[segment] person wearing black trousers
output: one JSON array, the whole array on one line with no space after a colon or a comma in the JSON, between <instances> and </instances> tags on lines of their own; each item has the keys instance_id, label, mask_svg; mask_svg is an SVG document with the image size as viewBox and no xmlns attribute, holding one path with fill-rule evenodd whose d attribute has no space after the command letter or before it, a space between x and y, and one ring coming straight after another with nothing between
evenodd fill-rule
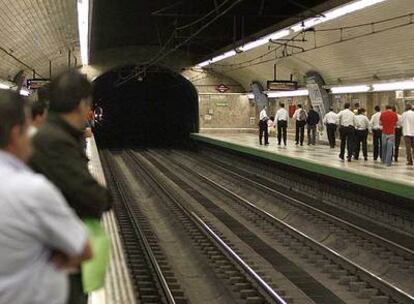
<instances>
[{"instance_id":1,"label":"person wearing black trousers","mask_svg":"<svg viewBox=\"0 0 414 304\"><path fill-rule=\"evenodd\" d=\"M335 132L336 134L337 124L337 114L332 110L334 109L330 108L328 113L324 116L323 122L326 126L328 140L329 142L330 148L335 148L336 143Z\"/></svg>"},{"instance_id":2,"label":"person wearing black trousers","mask_svg":"<svg viewBox=\"0 0 414 304\"><path fill-rule=\"evenodd\" d=\"M398 162L399 152L399 147L401 142L402 134L403 136L402 127L402 116L399 114L398 114L395 106L393 106L392 109L396 114L397 112L398 119L397 126L396 124L395 131L395 138L394 155L394 159L397 163Z\"/></svg>"},{"instance_id":3,"label":"person wearing black trousers","mask_svg":"<svg viewBox=\"0 0 414 304\"><path fill-rule=\"evenodd\" d=\"M266 110L266 106L265 105L260 113L259 119L259 142L261 146L263 137L264 136L265 145L267 145L269 144L268 139L268 123L267 123L269 118L268 118Z\"/></svg>"},{"instance_id":4,"label":"person wearing black trousers","mask_svg":"<svg viewBox=\"0 0 414 304\"><path fill-rule=\"evenodd\" d=\"M275 121L277 124L277 137L278 145L281 145L282 138L283 138L283 142L285 147L287 143L287 128L288 120L289 116L284 103L280 103L280 108L276 113Z\"/></svg>"},{"instance_id":5,"label":"person wearing black trousers","mask_svg":"<svg viewBox=\"0 0 414 304\"><path fill-rule=\"evenodd\" d=\"M349 109L351 104L347 103L344 106L344 110L338 113L338 121L340 128L341 144L339 158L344 161L345 149L345 145L347 148L347 158L348 162L351 162L352 157L355 129L355 116L353 112Z\"/></svg>"},{"instance_id":6,"label":"person wearing black trousers","mask_svg":"<svg viewBox=\"0 0 414 304\"><path fill-rule=\"evenodd\" d=\"M372 131L373 137L373 156L374 160L378 160L378 157L382 158L382 128L380 124L379 119L381 115L381 110L379 106L377 106L379 105L375 106L375 112L371 117L370 123L370 127Z\"/></svg>"},{"instance_id":7,"label":"person wearing black trousers","mask_svg":"<svg viewBox=\"0 0 414 304\"><path fill-rule=\"evenodd\" d=\"M367 149L367 140L369 125L369 121L365 113L366 112L364 108L359 108L358 113L355 117L355 134L354 159L357 160L359 159L360 149L361 149L361 145L362 143L362 148L364 159L366 162L368 160Z\"/></svg>"},{"instance_id":8,"label":"person wearing black trousers","mask_svg":"<svg viewBox=\"0 0 414 304\"><path fill-rule=\"evenodd\" d=\"M296 126L295 143L297 146L300 142L301 147L303 145L304 135L304 131L306 123L307 115L306 111L303 109L301 104L298 104L298 108L295 112L293 116L293 118L296 122Z\"/></svg>"}]
</instances>

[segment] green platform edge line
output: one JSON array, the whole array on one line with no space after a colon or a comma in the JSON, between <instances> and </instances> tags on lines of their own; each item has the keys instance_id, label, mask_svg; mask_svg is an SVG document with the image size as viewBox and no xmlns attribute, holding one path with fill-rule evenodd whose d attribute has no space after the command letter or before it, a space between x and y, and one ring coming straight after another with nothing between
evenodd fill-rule
<instances>
[{"instance_id":1,"label":"green platform edge line","mask_svg":"<svg viewBox=\"0 0 414 304\"><path fill-rule=\"evenodd\" d=\"M207 143L233 150L246 154L296 167L302 169L349 182L389 193L412 200L414 196L414 187L400 183L391 181L387 181L373 177L354 173L323 165L318 164L301 159L294 158L278 154L260 150L256 148L241 145L213 138L194 133L189 136L194 140Z\"/></svg>"}]
</instances>

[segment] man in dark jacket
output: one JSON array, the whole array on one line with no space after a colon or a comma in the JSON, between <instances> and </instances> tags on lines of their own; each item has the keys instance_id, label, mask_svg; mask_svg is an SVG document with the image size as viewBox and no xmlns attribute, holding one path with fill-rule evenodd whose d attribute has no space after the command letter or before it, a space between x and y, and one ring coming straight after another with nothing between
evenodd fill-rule
<instances>
[{"instance_id":1,"label":"man in dark jacket","mask_svg":"<svg viewBox=\"0 0 414 304\"><path fill-rule=\"evenodd\" d=\"M73 70L65 72L53 80L50 87L50 113L45 123L33 139L34 152L30 163L34 169L44 175L59 188L69 204L80 218L93 218L100 219L103 212L110 208L110 196L107 190L96 181L88 170L88 159L83 148L84 134L84 128L87 114L91 106L92 87L89 81L79 72ZM71 275L71 286L69 303L87 303L87 295L83 294L80 274Z\"/></svg>"},{"instance_id":2,"label":"man in dark jacket","mask_svg":"<svg viewBox=\"0 0 414 304\"><path fill-rule=\"evenodd\" d=\"M319 115L313 108L313 106L310 106L310 109L308 113L307 119L306 123L307 122L308 145L315 145L316 141L316 129L318 124L320 120L320 116Z\"/></svg>"}]
</instances>

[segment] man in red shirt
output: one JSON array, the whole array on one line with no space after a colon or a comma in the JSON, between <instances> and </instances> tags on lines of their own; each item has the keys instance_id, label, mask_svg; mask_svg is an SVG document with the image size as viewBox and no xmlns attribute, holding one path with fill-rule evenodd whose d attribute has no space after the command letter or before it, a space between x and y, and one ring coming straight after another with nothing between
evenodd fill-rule
<instances>
[{"instance_id":1,"label":"man in red shirt","mask_svg":"<svg viewBox=\"0 0 414 304\"><path fill-rule=\"evenodd\" d=\"M383 127L382 132L382 159L383 163L387 166L391 166L392 159L393 155L393 149L395 141L395 127L398 121L398 117L396 113L392 111L392 107L388 104L385 111L381 114L380 119L380 123Z\"/></svg>"}]
</instances>

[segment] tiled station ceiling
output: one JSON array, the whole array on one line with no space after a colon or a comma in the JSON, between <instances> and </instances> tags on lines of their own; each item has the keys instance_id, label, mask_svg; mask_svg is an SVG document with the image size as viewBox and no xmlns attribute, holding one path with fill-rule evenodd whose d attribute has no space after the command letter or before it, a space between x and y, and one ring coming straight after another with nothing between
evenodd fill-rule
<instances>
[{"instance_id":1,"label":"tiled station ceiling","mask_svg":"<svg viewBox=\"0 0 414 304\"><path fill-rule=\"evenodd\" d=\"M273 78L274 64L276 63L278 78L287 78L292 74L299 80L303 79L303 75L309 71L316 71L320 73L328 84L347 84L396 79L411 79L414 75L414 0L388 0L382 3L334 20L315 26L316 33L311 31L304 34L305 42L297 41L290 43L308 51L301 53L299 48L297 48L294 55L280 58L281 52L277 52L278 60L275 52L269 52L268 45L263 46L220 62L212 68L225 74L240 82L247 90L252 79L264 82ZM339 43L341 28L343 40L354 38ZM292 54L292 48L287 47L287 52ZM258 58L265 53L270 53L262 58ZM331 42L331 46L322 46ZM312 50L316 43L318 48ZM240 64L248 61L252 61L247 64ZM270 47L275 50L276 45ZM297 40L303 39L300 35Z\"/></svg>"},{"instance_id":2,"label":"tiled station ceiling","mask_svg":"<svg viewBox=\"0 0 414 304\"><path fill-rule=\"evenodd\" d=\"M52 73L54 74L68 67L68 54L70 49L71 55L71 65L74 66L76 59L80 65L79 46L77 20L76 0L0 0L0 78L12 80L15 75L21 70L27 70L30 77L32 74L31 68L35 70L37 74L36 77L49 77L49 62L52 62Z\"/></svg>"}]
</instances>

